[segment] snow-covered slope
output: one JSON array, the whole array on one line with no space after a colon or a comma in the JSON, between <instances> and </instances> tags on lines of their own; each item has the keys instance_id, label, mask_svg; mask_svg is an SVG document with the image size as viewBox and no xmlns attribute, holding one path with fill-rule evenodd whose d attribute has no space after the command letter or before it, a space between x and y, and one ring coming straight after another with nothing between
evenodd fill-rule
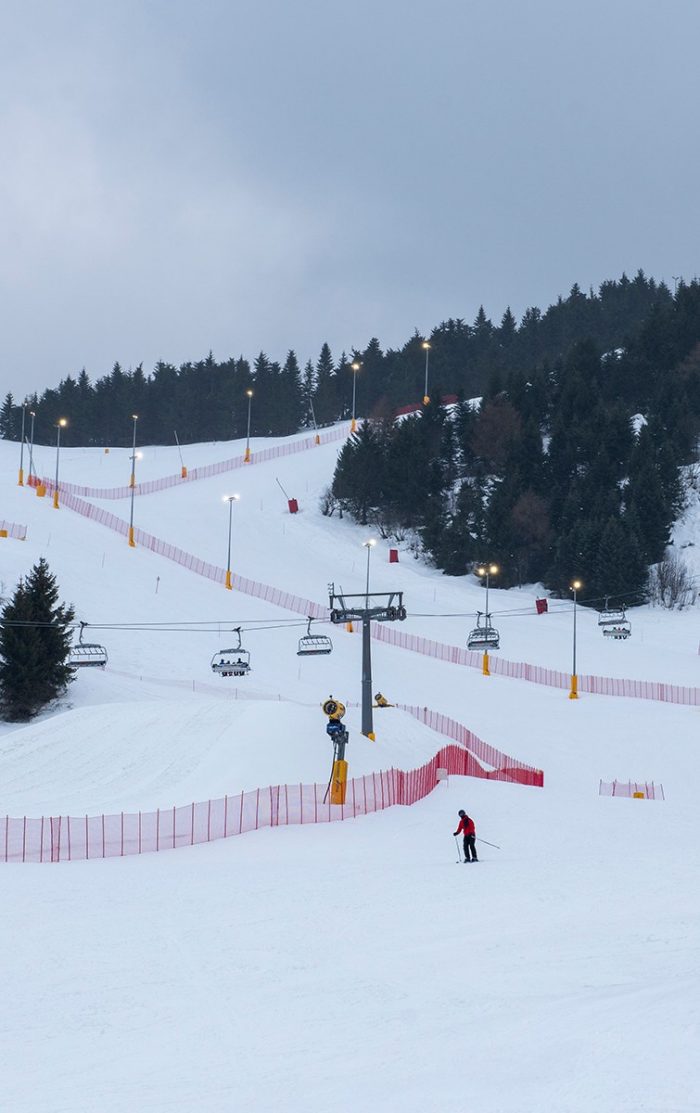
<instances>
[{"instance_id":1,"label":"snow-covered slope","mask_svg":"<svg viewBox=\"0 0 700 1113\"><path fill-rule=\"evenodd\" d=\"M693 1065L698 987L692 958L698 947L696 796L700 710L590 695L574 703L561 691L481 674L383 645L373 646L375 686L394 699L444 710L501 750L545 770L545 789L454 778L421 804L331 826L267 830L215 844L133 859L1 868L6 898L1 937L6 1024L0 1052L0 1110L206 1110L432 1111L470 1105L487 1113L548 1109L581 1113L691 1112L700 1101ZM294 650L305 625L297 616L204 580L17 486L18 446L0 443L0 518L28 524L27 541L0 540L0 577L7 590L43 554L81 618L105 626L134 622L143 628L98 630L111 655L107 671L79 675L63 708L26 727L0 726L0 812L32 815L164 807L271 783L326 780L331 756L318 703L331 692L351 702L360 698L360 636L333 629L333 655L301 661ZM225 565L228 509L220 497L235 489L233 563L235 571L325 604L329 580L349 591L364 589L367 530L318 512L318 495L331 479L337 444L135 500L136 524L220 566ZM604 643L592 614L579 610L579 671L700 685L698 609L676 615L649 609L634 612L630 643ZM380 540L370 559L373 588L404 590L410 631L463 646L471 618L483 605L483 590L471 580L450 580L403 554L397 567ZM504 656L568 670L571 657L571 610L534 616L534 591L492 591L491 610L529 612L499 619ZM442 739L398 711L376 712L377 743L361 738L358 712L349 710L351 775L390 765L412 768L436 751ZM65 480L108 487L128 480L127 451L67 450L60 463ZM254 670L242 681L218 680L209 671L210 657L242 623ZM665 802L600 798L598 782L618 777L663 782ZM456 808L467 807L484 839L478 866L455 864ZM177 449L145 448L141 479L179 471ZM232 457L241 444L187 447L188 466ZM300 501L301 513L290 517L275 477ZM128 519L129 502L109 502L108 510ZM50 451L39 450L41 470L50 473ZM154 631L152 623L174 623L178 631ZM693 539L690 511L682 541Z\"/></svg>"}]
</instances>

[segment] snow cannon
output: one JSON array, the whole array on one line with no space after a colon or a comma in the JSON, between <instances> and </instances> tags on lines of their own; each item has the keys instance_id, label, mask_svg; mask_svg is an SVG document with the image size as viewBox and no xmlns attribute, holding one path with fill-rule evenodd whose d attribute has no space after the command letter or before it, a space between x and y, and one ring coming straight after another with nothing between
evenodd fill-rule
<instances>
[{"instance_id":1,"label":"snow cannon","mask_svg":"<svg viewBox=\"0 0 700 1113\"><path fill-rule=\"evenodd\" d=\"M334 749L332 769L326 799L330 790L330 803L343 805L345 802L348 768L348 764L345 758L345 748L348 742L348 732L341 722L346 710L344 704L331 696L322 703L322 709L328 720L326 731L333 744Z\"/></svg>"},{"instance_id":2,"label":"snow cannon","mask_svg":"<svg viewBox=\"0 0 700 1113\"><path fill-rule=\"evenodd\" d=\"M282 485L279 479L276 476L276 481L285 496L287 500L288 509L290 514L296 514L299 510L298 501L295 497L290 497L288 493Z\"/></svg>"}]
</instances>

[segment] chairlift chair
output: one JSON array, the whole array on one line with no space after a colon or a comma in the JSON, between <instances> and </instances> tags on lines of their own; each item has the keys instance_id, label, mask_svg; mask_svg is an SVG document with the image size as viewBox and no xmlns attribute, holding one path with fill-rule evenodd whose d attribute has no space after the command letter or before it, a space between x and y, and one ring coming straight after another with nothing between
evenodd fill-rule
<instances>
[{"instance_id":1,"label":"chairlift chair","mask_svg":"<svg viewBox=\"0 0 700 1113\"><path fill-rule=\"evenodd\" d=\"M603 636L617 640L625 640L631 636L631 623L627 620L615 625L610 625L603 628Z\"/></svg>"},{"instance_id":2,"label":"chairlift chair","mask_svg":"<svg viewBox=\"0 0 700 1113\"><path fill-rule=\"evenodd\" d=\"M233 629L239 639L236 647L222 649L212 656L211 667L213 672L223 677L244 677L251 671L250 658L249 652L242 647L240 627Z\"/></svg>"},{"instance_id":3,"label":"chairlift chair","mask_svg":"<svg viewBox=\"0 0 700 1113\"><path fill-rule=\"evenodd\" d=\"M67 664L72 668L92 667L105 669L108 659L107 651L104 646L96 643L87 643L83 641L84 629L88 623L81 621L80 628L79 641L71 647Z\"/></svg>"},{"instance_id":4,"label":"chairlift chair","mask_svg":"<svg viewBox=\"0 0 700 1113\"><path fill-rule=\"evenodd\" d=\"M619 620L614 623L608 623L604 625L602 630L603 636L611 638L615 640L625 640L631 636L631 623L626 617L624 608L622 606Z\"/></svg>"},{"instance_id":5,"label":"chairlift chair","mask_svg":"<svg viewBox=\"0 0 700 1113\"><path fill-rule=\"evenodd\" d=\"M609 597L606 597L604 606L598 614L598 625L602 627L618 625L625 622L625 611L624 607L610 608L608 604Z\"/></svg>"},{"instance_id":6,"label":"chairlift chair","mask_svg":"<svg viewBox=\"0 0 700 1113\"><path fill-rule=\"evenodd\" d=\"M490 614L483 616L485 620L482 624L482 612L477 612L477 625L469 634L467 641L467 649L481 649L485 650L494 649L498 649L500 644L500 636L498 630L494 627L490 625Z\"/></svg>"},{"instance_id":7,"label":"chairlift chair","mask_svg":"<svg viewBox=\"0 0 700 1113\"><path fill-rule=\"evenodd\" d=\"M297 653L298 656L326 655L331 653L333 648L332 641L328 636L317 634L315 635L311 634L311 626L312 618L308 617L307 633L299 639Z\"/></svg>"}]
</instances>

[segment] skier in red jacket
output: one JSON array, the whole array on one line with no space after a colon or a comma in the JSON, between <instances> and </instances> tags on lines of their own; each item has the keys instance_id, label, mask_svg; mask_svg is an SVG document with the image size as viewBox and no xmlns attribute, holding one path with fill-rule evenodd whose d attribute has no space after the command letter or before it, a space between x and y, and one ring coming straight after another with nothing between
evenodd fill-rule
<instances>
[{"instance_id":1,"label":"skier in red jacket","mask_svg":"<svg viewBox=\"0 0 700 1113\"><path fill-rule=\"evenodd\" d=\"M464 860L466 864L471 861L478 861L475 845L476 837L476 831L474 821L468 816L464 810L459 810L458 814L460 818L459 825L457 831L453 833L455 837L463 833Z\"/></svg>"}]
</instances>

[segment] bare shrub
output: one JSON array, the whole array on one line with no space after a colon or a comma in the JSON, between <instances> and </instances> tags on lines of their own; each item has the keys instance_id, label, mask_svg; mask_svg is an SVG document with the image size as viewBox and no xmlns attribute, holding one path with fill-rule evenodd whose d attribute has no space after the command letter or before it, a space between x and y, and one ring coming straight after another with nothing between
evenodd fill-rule
<instances>
[{"instance_id":1,"label":"bare shrub","mask_svg":"<svg viewBox=\"0 0 700 1113\"><path fill-rule=\"evenodd\" d=\"M332 489L329 485L321 494L319 502L319 506L323 515L331 517L337 508L339 510L339 502L333 493ZM342 509L339 516L342 517Z\"/></svg>"},{"instance_id":2,"label":"bare shrub","mask_svg":"<svg viewBox=\"0 0 700 1113\"><path fill-rule=\"evenodd\" d=\"M687 565L676 553L667 552L663 560L653 567L650 572L648 588L650 599L655 603L668 609L681 609L694 604L697 598L697 590L694 584L692 575Z\"/></svg>"}]
</instances>

